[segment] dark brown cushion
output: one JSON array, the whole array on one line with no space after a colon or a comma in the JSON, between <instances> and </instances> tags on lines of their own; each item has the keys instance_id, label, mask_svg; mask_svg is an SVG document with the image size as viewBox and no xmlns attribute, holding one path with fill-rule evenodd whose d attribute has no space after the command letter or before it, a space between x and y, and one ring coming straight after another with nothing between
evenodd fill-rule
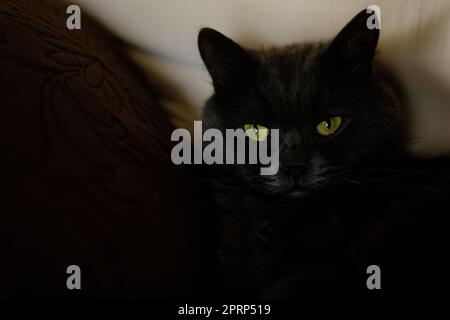
<instances>
[{"instance_id":1,"label":"dark brown cushion","mask_svg":"<svg viewBox=\"0 0 450 320\"><path fill-rule=\"evenodd\" d=\"M118 41L83 13L81 31L69 31L66 27L66 5L57 1L1 0L0 5L0 146L1 150L0 257L0 297L187 297L199 294L207 277L208 266L205 252L199 244L205 243L203 218L192 206L190 177L170 162L170 135L172 129L154 94L123 52ZM69 291L66 287L66 267L73 264L80 265L82 272L82 291Z\"/></svg>"}]
</instances>

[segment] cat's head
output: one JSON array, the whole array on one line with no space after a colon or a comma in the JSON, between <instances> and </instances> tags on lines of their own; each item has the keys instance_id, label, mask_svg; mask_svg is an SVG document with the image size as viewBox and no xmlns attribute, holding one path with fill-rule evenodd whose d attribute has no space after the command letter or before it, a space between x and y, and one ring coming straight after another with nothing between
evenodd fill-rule
<instances>
[{"instance_id":1,"label":"cat's head","mask_svg":"<svg viewBox=\"0 0 450 320\"><path fill-rule=\"evenodd\" d=\"M203 115L204 128L216 128L220 130L243 128L247 124L255 124L271 129L279 129L280 166L277 174L272 176L261 176L259 170L253 165L235 165L228 168L256 189L273 194L301 196L309 192L350 180L354 169L385 161L403 143L399 112L394 98L379 80L374 71L373 60L380 30L367 28L367 19L371 16L364 10L350 21L332 41L325 43L315 43L256 51L245 49L215 30L206 28L201 30L198 39L201 56L212 78L215 92L206 104Z\"/></svg>"}]
</instances>

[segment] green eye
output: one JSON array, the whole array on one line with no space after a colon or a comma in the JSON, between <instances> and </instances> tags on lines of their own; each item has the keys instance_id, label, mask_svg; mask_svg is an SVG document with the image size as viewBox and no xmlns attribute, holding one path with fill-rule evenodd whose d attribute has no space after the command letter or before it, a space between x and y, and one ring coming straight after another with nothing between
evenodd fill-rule
<instances>
[{"instance_id":1,"label":"green eye","mask_svg":"<svg viewBox=\"0 0 450 320\"><path fill-rule=\"evenodd\" d=\"M338 116L336 116L322 122L318 124L316 128L318 133L323 136L328 136L334 134L340 126L342 122L342 118Z\"/></svg>"},{"instance_id":2,"label":"green eye","mask_svg":"<svg viewBox=\"0 0 450 320\"><path fill-rule=\"evenodd\" d=\"M249 124L245 124L244 127L245 132L252 140L259 141L264 141L267 137L269 133L269 129L263 126L259 125Z\"/></svg>"}]
</instances>

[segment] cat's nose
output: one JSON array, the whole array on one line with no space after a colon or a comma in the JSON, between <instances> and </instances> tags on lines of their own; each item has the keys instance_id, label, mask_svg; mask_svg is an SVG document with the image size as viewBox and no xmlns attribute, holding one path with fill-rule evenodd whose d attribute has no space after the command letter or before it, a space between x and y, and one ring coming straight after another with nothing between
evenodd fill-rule
<instances>
[{"instance_id":1,"label":"cat's nose","mask_svg":"<svg viewBox=\"0 0 450 320\"><path fill-rule=\"evenodd\" d=\"M293 169L298 168L300 168L306 166L307 162L306 160L296 158L298 159L282 159L280 162L281 165L287 168Z\"/></svg>"},{"instance_id":2,"label":"cat's nose","mask_svg":"<svg viewBox=\"0 0 450 320\"><path fill-rule=\"evenodd\" d=\"M280 165L288 168L292 168L294 169L303 167L307 165L309 161L309 155L305 154L304 152L300 152L287 149L288 150L284 149L280 151Z\"/></svg>"},{"instance_id":3,"label":"cat's nose","mask_svg":"<svg viewBox=\"0 0 450 320\"><path fill-rule=\"evenodd\" d=\"M300 170L304 169L307 165L308 163L306 160L297 158L298 159L283 159L280 163L281 166L289 170Z\"/></svg>"},{"instance_id":4,"label":"cat's nose","mask_svg":"<svg viewBox=\"0 0 450 320\"><path fill-rule=\"evenodd\" d=\"M289 175L296 185L298 185L300 182L305 170L304 166L290 166L286 168L288 172Z\"/></svg>"}]
</instances>

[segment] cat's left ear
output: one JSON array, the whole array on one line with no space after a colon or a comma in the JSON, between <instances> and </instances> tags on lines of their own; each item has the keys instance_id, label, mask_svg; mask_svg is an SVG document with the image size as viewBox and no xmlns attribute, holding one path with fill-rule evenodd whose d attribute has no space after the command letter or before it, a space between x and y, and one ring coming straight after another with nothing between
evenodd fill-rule
<instances>
[{"instance_id":1,"label":"cat's left ear","mask_svg":"<svg viewBox=\"0 0 450 320\"><path fill-rule=\"evenodd\" d=\"M367 10L363 10L352 19L342 30L330 44L324 53L324 57L331 66L338 71L342 71L357 76L362 76L370 74L373 60L379 37L379 29L374 27L372 23L375 13L368 13ZM379 19L376 15L374 19Z\"/></svg>"},{"instance_id":2,"label":"cat's left ear","mask_svg":"<svg viewBox=\"0 0 450 320\"><path fill-rule=\"evenodd\" d=\"M203 28L198 35L198 45L201 56L212 78L216 93L224 93L228 94L241 89L249 82L256 68L256 58L246 50L232 40L214 29L208 28Z\"/></svg>"}]
</instances>

